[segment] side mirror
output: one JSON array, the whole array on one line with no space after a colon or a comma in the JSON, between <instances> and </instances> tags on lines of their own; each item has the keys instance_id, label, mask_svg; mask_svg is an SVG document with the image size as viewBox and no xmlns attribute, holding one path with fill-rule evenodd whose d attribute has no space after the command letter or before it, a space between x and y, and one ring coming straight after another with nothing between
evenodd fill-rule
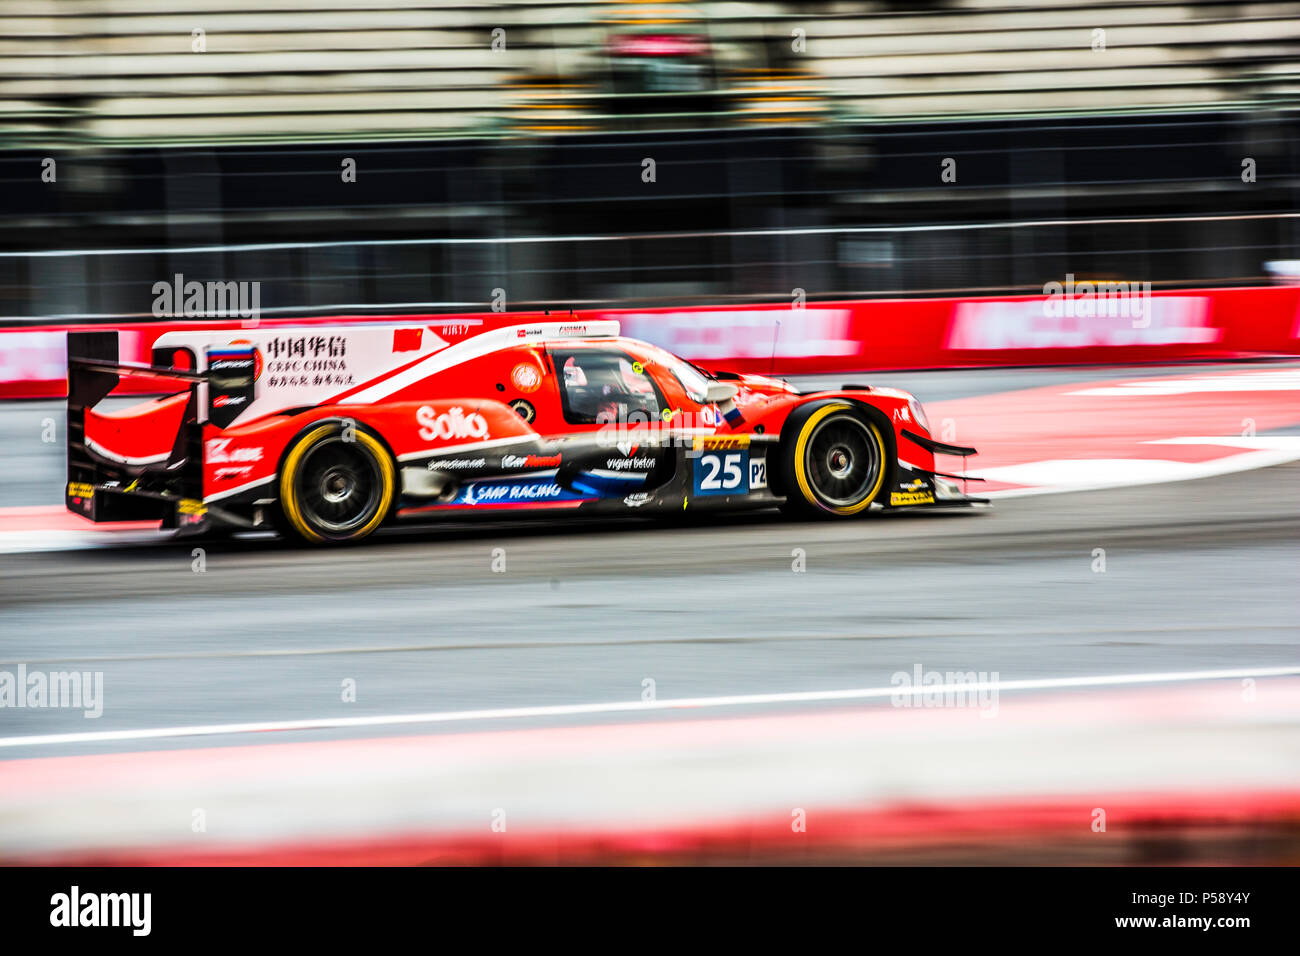
<instances>
[{"instance_id":1,"label":"side mirror","mask_svg":"<svg viewBox=\"0 0 1300 956\"><path fill-rule=\"evenodd\" d=\"M738 387L732 383L717 381L710 381L706 391L706 403L718 403L727 401L735 397L738 392Z\"/></svg>"}]
</instances>

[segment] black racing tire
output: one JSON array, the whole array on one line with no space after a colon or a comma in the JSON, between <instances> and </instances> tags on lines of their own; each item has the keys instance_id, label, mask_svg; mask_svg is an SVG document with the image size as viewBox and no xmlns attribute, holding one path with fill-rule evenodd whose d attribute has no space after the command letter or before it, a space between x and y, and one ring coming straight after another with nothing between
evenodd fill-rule
<instances>
[{"instance_id":1,"label":"black racing tire","mask_svg":"<svg viewBox=\"0 0 1300 956\"><path fill-rule=\"evenodd\" d=\"M343 422L330 421L310 427L291 447L282 463L278 479L281 529L293 537L312 544L333 544L358 541L375 531L392 512L397 486L396 468L388 449L370 432L352 425L345 429Z\"/></svg>"},{"instance_id":2,"label":"black racing tire","mask_svg":"<svg viewBox=\"0 0 1300 956\"><path fill-rule=\"evenodd\" d=\"M804 517L851 517L867 512L872 503L887 494L893 467L893 457L887 427L863 407L844 400L831 400L802 407L794 412L783 428L779 456L780 488L786 497L785 512Z\"/></svg>"}]
</instances>

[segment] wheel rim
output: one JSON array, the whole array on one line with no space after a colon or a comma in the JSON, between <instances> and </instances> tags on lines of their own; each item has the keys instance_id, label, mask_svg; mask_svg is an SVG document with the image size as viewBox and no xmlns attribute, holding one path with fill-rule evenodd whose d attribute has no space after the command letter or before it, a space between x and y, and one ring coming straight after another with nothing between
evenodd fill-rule
<instances>
[{"instance_id":1,"label":"wheel rim","mask_svg":"<svg viewBox=\"0 0 1300 956\"><path fill-rule=\"evenodd\" d=\"M848 414L834 414L817 423L806 444L804 466L810 485L823 504L834 509L856 506L872 492L878 482L881 466L879 442L869 425L855 416Z\"/></svg>"},{"instance_id":2,"label":"wheel rim","mask_svg":"<svg viewBox=\"0 0 1300 956\"><path fill-rule=\"evenodd\" d=\"M382 494L382 477L379 464L360 443L343 441L340 437L330 437L316 444L305 453L295 478L297 496L304 519L324 533L335 535L347 535L362 527L373 517Z\"/></svg>"}]
</instances>

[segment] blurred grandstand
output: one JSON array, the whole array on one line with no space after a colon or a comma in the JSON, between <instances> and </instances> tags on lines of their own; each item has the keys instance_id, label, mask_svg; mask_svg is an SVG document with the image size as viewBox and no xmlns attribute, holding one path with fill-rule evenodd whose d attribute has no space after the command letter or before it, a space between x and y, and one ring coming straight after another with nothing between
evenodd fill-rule
<instances>
[{"instance_id":1,"label":"blurred grandstand","mask_svg":"<svg viewBox=\"0 0 1300 956\"><path fill-rule=\"evenodd\" d=\"M1068 272L1147 279L1156 284L1265 282L1265 262L1296 257L1300 20L1294 3L969 0L911 4L830 2L433 4L423 0L211 0L182 12L162 0L9 0L0 16L0 170L7 227L0 257L0 313L13 319L144 314L153 280L173 273L262 282L266 313L483 307L503 287L513 308L553 304L782 300L801 287L810 298L1037 289ZM56 182L40 179L46 158L58 162ZM344 158L356 161L356 182L339 176ZM941 179L942 160L955 159L955 180ZM644 159L655 160L655 180L642 178Z\"/></svg>"},{"instance_id":2,"label":"blurred grandstand","mask_svg":"<svg viewBox=\"0 0 1300 956\"><path fill-rule=\"evenodd\" d=\"M3 133L7 139L47 145L285 142L378 137L411 139L510 129L588 129L619 120L628 93L658 98L667 117L697 116L692 93L712 89L729 101L728 119L765 119L760 105L816 91L842 114L872 117L1011 115L1158 109L1248 108L1292 103L1300 89L1300 25L1294 4L1148 0L1033 0L968 0L914 5L866 2L605 3L532 0L495 4L436 4L421 0L213 0L181 12L164 0L10 0L3 16Z\"/></svg>"}]
</instances>

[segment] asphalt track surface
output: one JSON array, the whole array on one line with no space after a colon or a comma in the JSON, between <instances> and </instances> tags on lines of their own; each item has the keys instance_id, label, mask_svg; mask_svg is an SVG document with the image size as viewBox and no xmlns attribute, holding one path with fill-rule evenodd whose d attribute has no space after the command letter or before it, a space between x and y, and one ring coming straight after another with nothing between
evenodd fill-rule
<instances>
[{"instance_id":1,"label":"asphalt track surface","mask_svg":"<svg viewBox=\"0 0 1300 956\"><path fill-rule=\"evenodd\" d=\"M355 548L319 551L264 538L205 543L205 570L194 570L193 543L0 556L0 669L103 671L105 707L97 720L67 709L7 710L0 717L0 738L215 724L638 700L650 679L659 699L888 687L892 674L915 669L980 673L1001 681L1095 675L1291 666L1300 661L1300 463L1204 480L1000 501L992 510L883 516L845 523L797 523L763 512L677 527L646 521L472 523L403 529ZM926 373L887 377L933 399L1069 380L1092 381L1117 373L1086 369L1037 373ZM61 451L32 448L6 457L6 505L57 502ZM245 734L10 747L0 758L258 742ZM295 731L271 735L278 741L466 730L455 725ZM29 403L0 408L0 431L7 439L59 410L57 403ZM477 727L537 726L538 720L502 719ZM355 681L356 702L342 701L344 682ZM505 573L493 571L494 549L503 549ZM746 713L791 709L784 704L751 706ZM607 719L593 714L563 718L564 724Z\"/></svg>"}]
</instances>

